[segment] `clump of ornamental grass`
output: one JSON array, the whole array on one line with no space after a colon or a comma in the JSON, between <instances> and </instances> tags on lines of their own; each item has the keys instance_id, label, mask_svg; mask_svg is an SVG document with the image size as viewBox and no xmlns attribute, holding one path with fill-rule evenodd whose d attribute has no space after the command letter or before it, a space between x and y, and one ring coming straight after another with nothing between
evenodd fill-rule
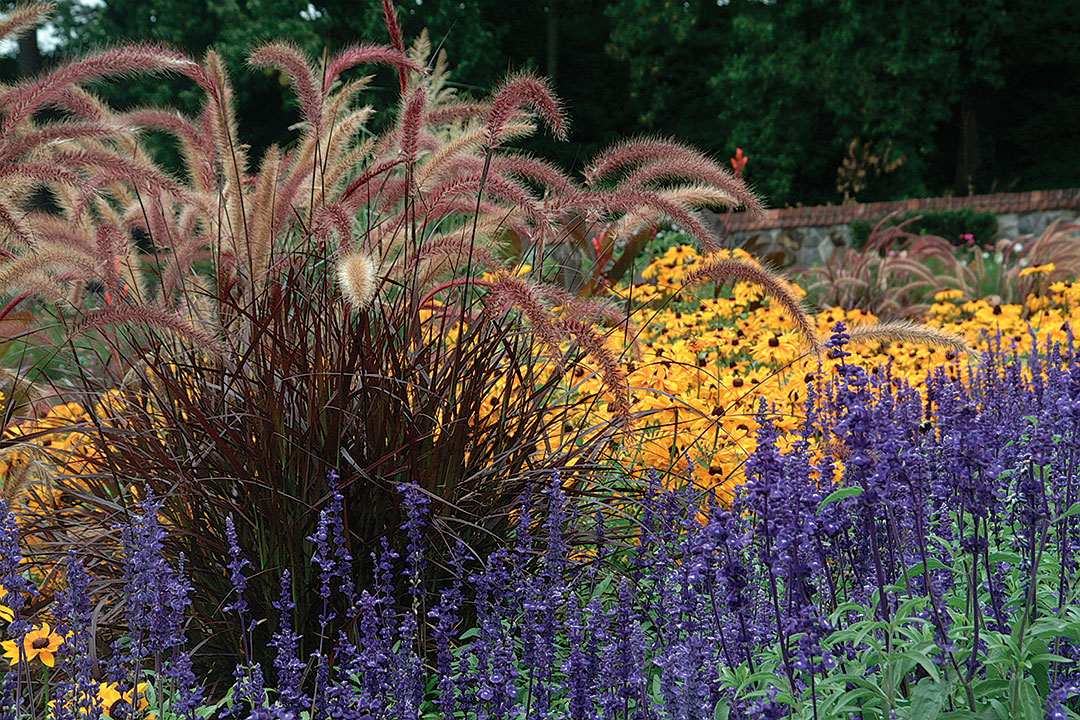
<instances>
[{"instance_id":1,"label":"clump of ornamental grass","mask_svg":"<svg viewBox=\"0 0 1080 720\"><path fill-rule=\"evenodd\" d=\"M849 341L855 344L864 343L876 343L883 344L899 342L946 348L958 354L962 353L974 357L976 353L963 338L953 333L917 323L901 320L894 320L885 322L853 325L849 333Z\"/></svg>"},{"instance_id":2,"label":"clump of ornamental grass","mask_svg":"<svg viewBox=\"0 0 1080 720\"><path fill-rule=\"evenodd\" d=\"M1052 283L1072 280L1080 276L1080 224L1054 221L1038 237L1026 236L1015 239L1003 239L996 242L993 250L975 254L972 266L981 287L987 292L996 295L999 303L1011 303L1020 301L1034 293L1043 294Z\"/></svg>"},{"instance_id":3,"label":"clump of ornamental grass","mask_svg":"<svg viewBox=\"0 0 1080 720\"><path fill-rule=\"evenodd\" d=\"M824 266L800 271L813 280L806 288L822 306L836 306L848 310L856 308L889 319L908 319L924 314L932 297L939 292L957 289L970 296L977 291L976 275L949 241L941 237L913 235L904 228L919 218L911 218L894 226L885 226L891 216L884 218L874 227L864 247L834 254Z\"/></svg>"}]
</instances>

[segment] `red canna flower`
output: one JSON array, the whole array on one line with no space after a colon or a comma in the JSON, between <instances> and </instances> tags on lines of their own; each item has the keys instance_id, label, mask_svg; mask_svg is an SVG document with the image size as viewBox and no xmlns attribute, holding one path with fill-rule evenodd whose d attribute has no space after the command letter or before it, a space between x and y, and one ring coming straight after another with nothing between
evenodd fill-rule
<instances>
[{"instance_id":1,"label":"red canna flower","mask_svg":"<svg viewBox=\"0 0 1080 720\"><path fill-rule=\"evenodd\" d=\"M733 167L735 176L738 177L742 177L743 169L748 161L748 156L745 156L741 148L737 148L734 157L730 158L730 161Z\"/></svg>"},{"instance_id":2,"label":"red canna flower","mask_svg":"<svg viewBox=\"0 0 1080 720\"><path fill-rule=\"evenodd\" d=\"M606 231L602 231L599 235L592 237L592 244L597 255L600 254L606 239Z\"/></svg>"}]
</instances>

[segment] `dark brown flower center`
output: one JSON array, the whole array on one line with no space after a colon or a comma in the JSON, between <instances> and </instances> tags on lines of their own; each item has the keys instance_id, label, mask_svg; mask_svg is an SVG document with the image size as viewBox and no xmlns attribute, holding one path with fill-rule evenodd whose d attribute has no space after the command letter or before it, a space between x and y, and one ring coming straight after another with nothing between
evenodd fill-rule
<instances>
[{"instance_id":1,"label":"dark brown flower center","mask_svg":"<svg viewBox=\"0 0 1080 720\"><path fill-rule=\"evenodd\" d=\"M46 637L39 637L32 642L32 648L40 650L49 647L49 639Z\"/></svg>"},{"instance_id":2,"label":"dark brown flower center","mask_svg":"<svg viewBox=\"0 0 1080 720\"><path fill-rule=\"evenodd\" d=\"M768 340L768 345L773 348L778 347L780 343L778 338L777 337L773 337Z\"/></svg>"},{"instance_id":3,"label":"dark brown flower center","mask_svg":"<svg viewBox=\"0 0 1080 720\"><path fill-rule=\"evenodd\" d=\"M109 716L114 720L128 720L132 715L130 703L123 699L118 699L109 710Z\"/></svg>"}]
</instances>

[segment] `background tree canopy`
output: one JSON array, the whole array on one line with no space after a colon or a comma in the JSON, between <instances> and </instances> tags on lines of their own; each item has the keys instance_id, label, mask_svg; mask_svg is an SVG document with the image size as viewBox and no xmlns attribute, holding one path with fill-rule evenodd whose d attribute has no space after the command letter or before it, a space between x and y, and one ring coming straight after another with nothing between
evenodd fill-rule
<instances>
[{"instance_id":1,"label":"background tree canopy","mask_svg":"<svg viewBox=\"0 0 1080 720\"><path fill-rule=\"evenodd\" d=\"M536 140L534 148L572 168L616 137L656 132L688 141L724 160L739 146L751 157L746 176L773 206L840 202L847 196L867 201L927 195L1078 186L1080 175L1080 0L1049 4L1038 0L839 0L720 0L399 0L405 34L413 38L424 26L448 52L455 79L464 92L491 87L505 72L528 67L552 75L575 123L570 144ZM295 115L287 89L277 72L247 69L243 58L259 42L286 37L313 54L361 40L386 41L377 0L60 0L55 18L61 45L38 61L31 41L2 66L8 79L43 62L121 40L157 41L200 55L212 45L226 57L237 83L243 138L258 152L271 142L287 142ZM107 98L123 106L166 102L187 111L196 107L196 90L178 81L138 78L101 87ZM395 79L389 72L378 77L384 107L393 108Z\"/></svg>"}]
</instances>

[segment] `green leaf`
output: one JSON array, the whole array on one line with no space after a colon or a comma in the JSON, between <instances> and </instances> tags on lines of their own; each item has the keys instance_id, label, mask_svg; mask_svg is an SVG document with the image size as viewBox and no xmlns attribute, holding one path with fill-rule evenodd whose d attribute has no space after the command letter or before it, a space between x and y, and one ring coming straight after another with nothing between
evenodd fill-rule
<instances>
[{"instance_id":1,"label":"green leaf","mask_svg":"<svg viewBox=\"0 0 1080 720\"><path fill-rule=\"evenodd\" d=\"M1008 691L1010 686L1010 680L1007 678L989 678L975 684L974 689L977 698L980 702L987 701L990 697L999 695Z\"/></svg>"},{"instance_id":2,"label":"green leaf","mask_svg":"<svg viewBox=\"0 0 1080 720\"><path fill-rule=\"evenodd\" d=\"M923 678L918 684L914 690L911 697L910 716L912 720L937 718L950 692L950 686L946 683L938 682L931 678Z\"/></svg>"},{"instance_id":3,"label":"green leaf","mask_svg":"<svg viewBox=\"0 0 1080 720\"><path fill-rule=\"evenodd\" d=\"M929 677L923 680L929 680L936 683L940 680L940 676L937 666L925 653L917 652L909 652L905 653L906 657L912 660L925 670Z\"/></svg>"},{"instance_id":4,"label":"green leaf","mask_svg":"<svg viewBox=\"0 0 1080 720\"><path fill-rule=\"evenodd\" d=\"M1080 514L1080 500L1072 504L1068 509L1057 518L1053 521L1055 522L1065 518Z\"/></svg>"},{"instance_id":5,"label":"green leaf","mask_svg":"<svg viewBox=\"0 0 1080 720\"><path fill-rule=\"evenodd\" d=\"M863 490L861 487L847 487L835 491L825 498L822 502L817 511L818 516L829 505L840 500L850 497L856 497L862 494Z\"/></svg>"}]
</instances>

